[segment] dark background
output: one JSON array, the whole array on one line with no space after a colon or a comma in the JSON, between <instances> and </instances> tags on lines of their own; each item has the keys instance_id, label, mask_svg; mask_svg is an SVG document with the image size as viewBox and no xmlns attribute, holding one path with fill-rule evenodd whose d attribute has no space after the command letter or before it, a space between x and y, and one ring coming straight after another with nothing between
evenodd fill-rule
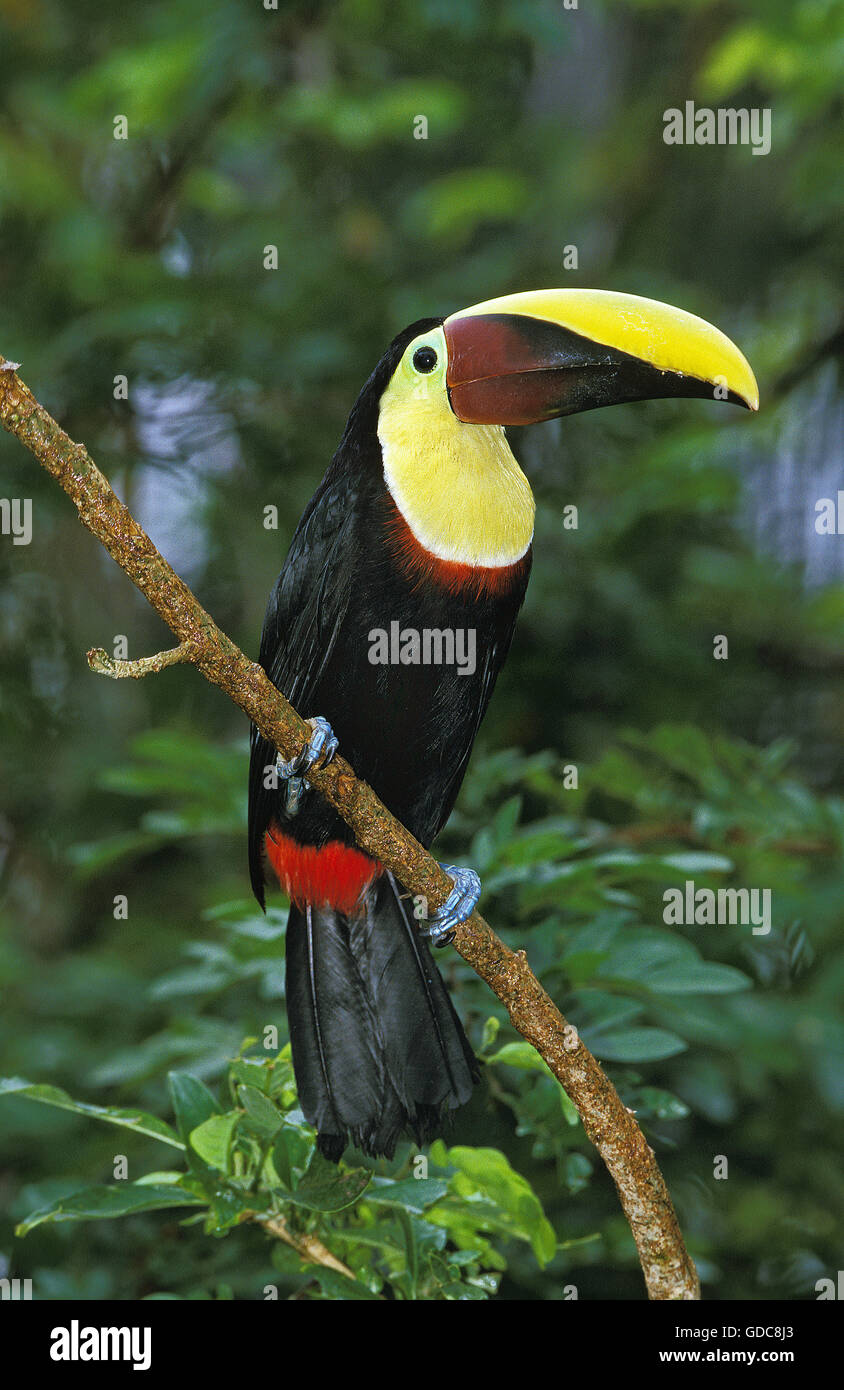
<instances>
[{"instance_id":1,"label":"dark background","mask_svg":"<svg viewBox=\"0 0 844 1390\"><path fill-rule=\"evenodd\" d=\"M739 342L761 382L759 417L702 401L637 404L512 433L539 502L534 574L523 616L444 847L482 868L489 919L532 963L635 1105L666 1174L710 1298L806 1298L842 1265L842 912L843 540L815 534L815 502L843 487L839 363L842 8L828 0L583 3L371 0L262 9L257 0L171 0L125 8L47 0L0 0L0 349L72 436L83 441L165 555L235 641L256 654L264 604L297 519L331 456L356 393L388 342L407 322L521 288L583 284L649 295L700 313ZM28 548L0 536L0 1071L62 1085L87 1099L166 1110L165 1071L184 1066L213 1085L244 1035L284 1019L279 954L231 942L220 905L245 899L245 724L238 712L189 667L119 685L88 673L83 653L126 634L132 658L172 644L167 632L14 439L0 438L0 497L32 497L35 533ZM187 1296L258 1297L268 1258L257 1233L214 1244L161 1218L40 1229L16 1241L12 1225L62 1186L109 1177L115 1141L77 1119L8 1100L0 1111L0 1256L42 1296L133 1298L165 1287ZM573 1281L584 1296L642 1297L635 1256L610 1184L579 1129L563 1125L545 1077L494 1066L451 1141L500 1147L535 1186L561 1242L591 1236L540 1272L525 1247L512 1248L499 1298L555 1298ZM742 972L654 983L652 963L679 933L661 924L662 889L685 879L772 889L775 930L765 938L738 926L680 929L702 959ZM685 103L772 108L773 150L665 145L663 111ZM453 956L447 969L476 1046L496 1002ZM579 791L561 791L561 763L578 764ZM729 661L713 660L714 635L729 637ZM729 1179L712 1179L716 1154L729 1156ZM128 920L113 919L114 895L128 896ZM580 528L563 529L563 507L575 503ZM129 140L111 138L118 114L128 117ZM278 246L278 270L263 269L265 246ZM412 138L417 115L428 117L428 140ZM114 400L115 376L128 378L128 400ZM265 507L278 507L278 530L264 527ZM509 871L527 861L532 883Z\"/></svg>"}]
</instances>

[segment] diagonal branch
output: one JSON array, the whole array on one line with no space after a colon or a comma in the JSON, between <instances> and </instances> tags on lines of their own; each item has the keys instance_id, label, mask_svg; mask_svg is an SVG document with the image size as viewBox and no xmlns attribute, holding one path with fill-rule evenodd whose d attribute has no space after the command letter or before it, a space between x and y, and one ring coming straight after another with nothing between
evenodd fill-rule
<instances>
[{"instance_id":1,"label":"diagonal branch","mask_svg":"<svg viewBox=\"0 0 844 1390\"><path fill-rule=\"evenodd\" d=\"M666 1185L645 1136L597 1062L531 972L524 951L511 952L477 912L457 929L455 947L504 1004L515 1029L537 1049L575 1104L587 1135L598 1150L613 1179L638 1250L650 1299L696 1299L701 1295L696 1270L686 1251ZM219 628L120 501L85 449L67 436L5 361L0 357L0 423L26 446L73 500L83 524L95 535L189 652L187 658L212 683L220 687L288 761L303 749L311 729L270 681L260 665L249 660ZM443 904L453 885L430 854L403 828L343 758L338 755L327 768L314 769L307 778L350 825L361 847L388 868L407 889L425 896L433 909Z\"/></svg>"}]
</instances>

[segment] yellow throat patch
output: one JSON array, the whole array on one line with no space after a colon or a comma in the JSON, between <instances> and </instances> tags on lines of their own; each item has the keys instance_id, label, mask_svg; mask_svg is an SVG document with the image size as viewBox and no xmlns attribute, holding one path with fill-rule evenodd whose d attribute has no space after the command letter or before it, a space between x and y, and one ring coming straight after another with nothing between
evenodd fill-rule
<instances>
[{"instance_id":1,"label":"yellow throat patch","mask_svg":"<svg viewBox=\"0 0 844 1390\"><path fill-rule=\"evenodd\" d=\"M417 542L440 560L476 566L503 567L516 563L527 552L533 536L535 505L530 486L511 451L503 427L460 423L449 406L445 381L447 357L444 333L440 327L418 337L409 344L381 399L378 427L386 486ZM423 373L414 368L413 359L421 347L436 353L436 366Z\"/></svg>"}]
</instances>

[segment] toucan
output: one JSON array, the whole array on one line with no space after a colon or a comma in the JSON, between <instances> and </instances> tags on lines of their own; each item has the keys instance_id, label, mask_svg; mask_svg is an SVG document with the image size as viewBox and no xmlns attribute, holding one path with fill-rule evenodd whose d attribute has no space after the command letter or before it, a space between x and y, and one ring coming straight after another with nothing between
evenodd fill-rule
<instances>
[{"instance_id":1,"label":"toucan","mask_svg":"<svg viewBox=\"0 0 844 1390\"><path fill-rule=\"evenodd\" d=\"M249 779L249 861L253 891L263 907L266 879L275 877L291 903L286 934L286 1000L293 1063L302 1109L325 1157L337 1162L350 1142L367 1155L392 1157L401 1135L423 1144L439 1133L450 1112L470 1099L478 1065L429 948L448 944L479 899L481 883L473 870L444 864L455 885L443 908L428 915L384 867L356 846L350 827L307 783L307 771L330 760L338 748L406 828L429 847L452 811L479 728L509 647L530 574L535 505L528 481L511 450L504 429L624 402L670 397L720 398L757 410L759 389L747 360L722 332L689 312L634 295L583 288L512 293L449 315L418 320L396 336L357 397L336 453L299 523L266 610L259 660L272 682L309 721L313 733L301 755L286 762L253 726Z\"/></svg>"}]
</instances>

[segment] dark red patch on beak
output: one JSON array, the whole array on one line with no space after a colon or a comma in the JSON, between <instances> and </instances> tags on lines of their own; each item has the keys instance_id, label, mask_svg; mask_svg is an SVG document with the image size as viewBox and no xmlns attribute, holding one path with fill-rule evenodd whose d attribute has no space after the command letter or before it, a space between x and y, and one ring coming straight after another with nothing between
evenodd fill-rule
<instances>
[{"instance_id":1,"label":"dark red patch on beak","mask_svg":"<svg viewBox=\"0 0 844 1390\"><path fill-rule=\"evenodd\" d=\"M443 324L449 357L446 382L453 411L464 422L518 425L553 417L565 404L560 395L565 390L560 370L584 362L584 347L597 355L607 351L557 325L526 316L502 314L454 317Z\"/></svg>"},{"instance_id":2,"label":"dark red patch on beak","mask_svg":"<svg viewBox=\"0 0 844 1390\"><path fill-rule=\"evenodd\" d=\"M462 422L489 423L504 425L524 425L552 418L565 408L560 398L564 385L557 370L532 370L499 377L490 377L449 386L449 397L453 411Z\"/></svg>"},{"instance_id":3,"label":"dark red patch on beak","mask_svg":"<svg viewBox=\"0 0 844 1390\"><path fill-rule=\"evenodd\" d=\"M663 371L623 351L593 341L558 324L517 314L482 314L446 319L444 329L448 354L446 381L452 410L461 422L505 425L521 425L628 401L679 396L712 398L712 384L678 372ZM728 398L743 404L731 391Z\"/></svg>"}]
</instances>

